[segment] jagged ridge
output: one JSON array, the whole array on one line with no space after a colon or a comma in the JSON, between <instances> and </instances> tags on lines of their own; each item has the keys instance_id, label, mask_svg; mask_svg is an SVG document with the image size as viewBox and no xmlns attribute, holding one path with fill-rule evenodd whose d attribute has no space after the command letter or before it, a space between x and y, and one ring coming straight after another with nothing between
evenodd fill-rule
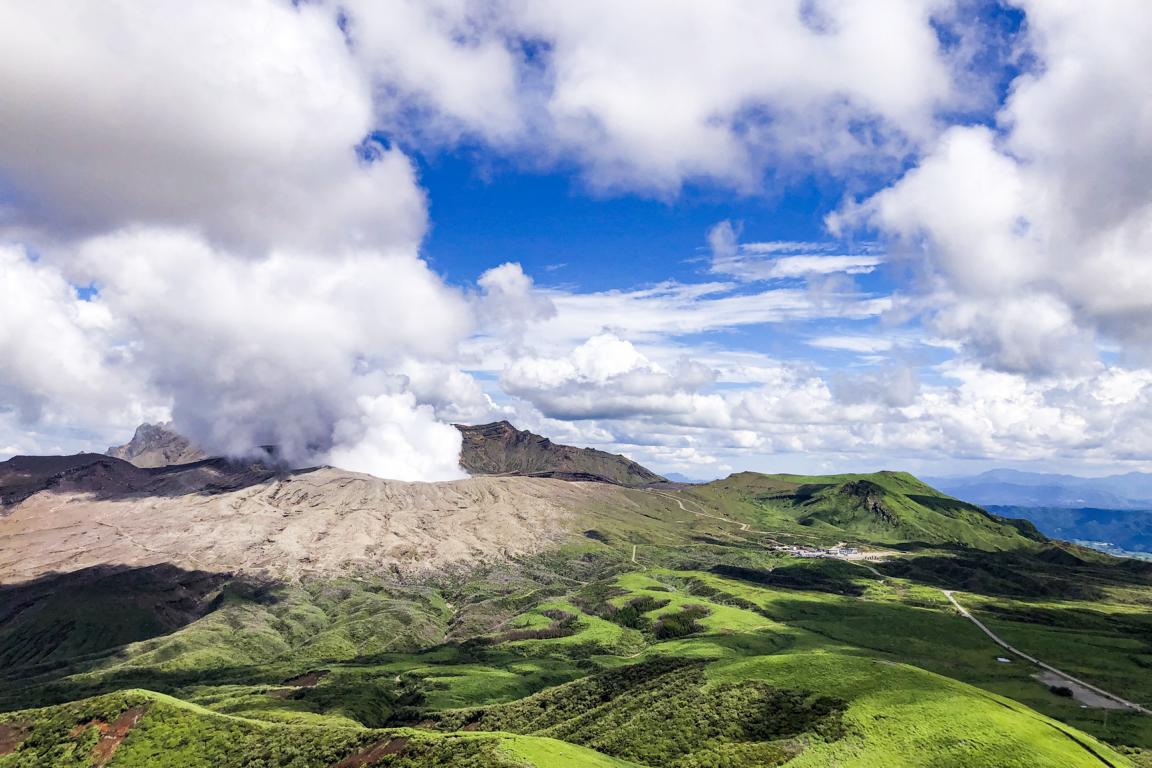
<instances>
[{"instance_id":1,"label":"jagged ridge","mask_svg":"<svg viewBox=\"0 0 1152 768\"><path fill-rule=\"evenodd\" d=\"M553 443L550 439L515 427L506 420L482 425L456 425L463 435L463 441L460 464L463 469L473 475L521 475L567 479L603 481L626 486L639 486L662 482L667 480L624 456L589 448L581 448Z\"/></svg>"}]
</instances>

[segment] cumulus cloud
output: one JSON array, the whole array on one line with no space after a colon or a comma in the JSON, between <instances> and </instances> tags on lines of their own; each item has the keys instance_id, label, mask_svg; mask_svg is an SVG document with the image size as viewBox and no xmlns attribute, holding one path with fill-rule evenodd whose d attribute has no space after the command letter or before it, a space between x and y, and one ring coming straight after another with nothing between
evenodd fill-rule
<instances>
[{"instance_id":1,"label":"cumulus cloud","mask_svg":"<svg viewBox=\"0 0 1152 768\"><path fill-rule=\"evenodd\" d=\"M950 25L951 3L944 0L857 0L827 4L798 0L769 4L746 0L721 4L588 1L376 3L356 1L343 3L354 51L377 85L380 120L418 141L452 142L466 136L529 155L537 162L576 160L591 185L604 190L640 190L659 195L673 194L688 180L704 178L745 189L758 187L766 169L814 164L833 169L889 166L935 133L938 111L966 103L959 64L940 42L936 27Z\"/></svg>"},{"instance_id":2,"label":"cumulus cloud","mask_svg":"<svg viewBox=\"0 0 1152 768\"><path fill-rule=\"evenodd\" d=\"M34 244L37 260L5 251L2 289L14 298L0 309L2 348L20 362L0 372L0 391L31 433L55 421L107 437L142 420L170 415L178 427L212 451L241 456L269 443L291 465L340 460L357 469L409 480L459 477L457 433L434 419L438 392L413 373L450 364L477 320L466 296L446 286L416 254L426 223L424 197L407 156L380 139L366 140L376 126L372 81L346 42L335 7L256 0L245 3L159 4L141 8L120 2L96 6L51 2L0 10L0 175L6 195L2 222L9 237ZM445 376L457 393L467 390L465 373Z\"/></svg>"},{"instance_id":3,"label":"cumulus cloud","mask_svg":"<svg viewBox=\"0 0 1152 768\"><path fill-rule=\"evenodd\" d=\"M738 186L756 187L761 172L773 162L807 161L835 167L855 160L873 163L896 156L932 132L935 110L953 99L951 72L931 22L943 3L899 0L810 4L797 0L767 5L753 1L716 4L613 3L599 0L588 2L514 2L520 34L547 42L548 87L542 98L548 134L582 161L594 186L673 192L688 178L707 177ZM856 130L864 122L873 130Z\"/></svg>"},{"instance_id":4,"label":"cumulus cloud","mask_svg":"<svg viewBox=\"0 0 1152 768\"><path fill-rule=\"evenodd\" d=\"M691 472L691 465L754 468L766 471L871 470L883 467L930 468L966 461L1114 468L1121 462L1140 468L1152 447L1152 373L1142 369L1112 368L1074 376L1040 378L991 370L978 364L954 361L938 365L926 379L909 367L892 366L853 374L821 372L764 358L761 380L769 383L673 395L654 389L627 397L619 392L603 412L588 411L589 421L567 422L569 439L623 451L664 471ZM581 383L588 396L579 398L573 378L562 378L525 395L534 406L524 417L573 402L591 402L600 394L590 382Z\"/></svg>"},{"instance_id":5,"label":"cumulus cloud","mask_svg":"<svg viewBox=\"0 0 1152 768\"><path fill-rule=\"evenodd\" d=\"M400 152L377 145L356 153L373 127L372 94L365 76L350 55L330 7L263 0L244 2L211 0L191 6L170 1L142 6L131 2L87 3L48 0L31 4L7 4L0 13L0 178L8 194L8 224L45 230L52 235L98 233L129 224L192 226L212 239L255 250L287 242L299 247L326 248L336 245L416 244L424 230L424 201L408 159Z\"/></svg>"},{"instance_id":6,"label":"cumulus cloud","mask_svg":"<svg viewBox=\"0 0 1152 768\"><path fill-rule=\"evenodd\" d=\"M456 0L404 0L382 4L371 0L343 0L340 5L346 19L345 28L356 58L372 80L377 98L377 112L385 126L421 133L422 138L451 143L465 133L482 136L497 144L508 142L525 129L519 61L505 43L507 35L493 20L499 6Z\"/></svg>"},{"instance_id":7,"label":"cumulus cloud","mask_svg":"<svg viewBox=\"0 0 1152 768\"><path fill-rule=\"evenodd\" d=\"M517 263L506 263L483 272L476 282L482 292L478 309L481 322L490 328L518 340L529 326L556 317L556 307L547 295L536 290L533 281Z\"/></svg>"},{"instance_id":8,"label":"cumulus cloud","mask_svg":"<svg viewBox=\"0 0 1152 768\"><path fill-rule=\"evenodd\" d=\"M115 343L114 319L103 304L85 301L57 269L33 259L25 250L14 247L0 247L0 360L0 414L9 410L18 424L34 430L37 425L73 428L86 424L106 427L127 421L137 420L150 411L138 397L139 381L134 372L114 363L130 358L131 351Z\"/></svg>"},{"instance_id":9,"label":"cumulus cloud","mask_svg":"<svg viewBox=\"0 0 1152 768\"><path fill-rule=\"evenodd\" d=\"M569 419L624 417L644 413L674 414L684 410L686 402L695 400L695 391L712 382L715 374L704 366L685 359L677 360L670 369L654 363L638 351L633 344L612 334L602 334L589 339L563 358L524 357L517 360L502 373L501 384L508 393L527 399L547 417Z\"/></svg>"},{"instance_id":10,"label":"cumulus cloud","mask_svg":"<svg viewBox=\"0 0 1152 768\"><path fill-rule=\"evenodd\" d=\"M1147 14L1139 2L1116 2L1089 9L1069 3L1021 2L1028 16L1026 43L1039 63L1016 79L995 128L956 126L942 135L935 149L893 186L875 195L847 217L861 216L896 239L901 251L923 261L939 307L938 330L964 341L969 352L1000 369L1043 374L1093 365L1097 335L1117 340L1129 352L1145 359L1152 332L1152 189L1146 184L1152 169L1152 100L1139 73L1152 67L1152 38L1147 24L1133 23Z\"/></svg>"},{"instance_id":11,"label":"cumulus cloud","mask_svg":"<svg viewBox=\"0 0 1152 768\"><path fill-rule=\"evenodd\" d=\"M372 394L397 388L388 375L407 359L452 359L457 342L470 332L472 320L464 296L448 288L412 253L350 252L341 257L277 251L260 260L233 259L183 231L139 230L91 239L81 245L72 262L75 273L96 286L100 304L117 323L116 332L131 340L133 367L147 375L150 388L171 398L174 422L209 450L235 454L272 443L286 461L299 464L332 451L358 414L371 418ZM385 413L396 413L403 399L394 399Z\"/></svg>"}]
</instances>

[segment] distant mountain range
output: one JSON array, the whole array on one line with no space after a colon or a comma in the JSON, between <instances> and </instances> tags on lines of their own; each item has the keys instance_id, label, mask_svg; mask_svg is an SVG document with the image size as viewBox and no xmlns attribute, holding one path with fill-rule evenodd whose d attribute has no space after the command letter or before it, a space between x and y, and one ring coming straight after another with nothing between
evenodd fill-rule
<instances>
[{"instance_id":1,"label":"distant mountain range","mask_svg":"<svg viewBox=\"0 0 1152 768\"><path fill-rule=\"evenodd\" d=\"M930 483L951 496L982 506L999 515L1030 520L1046 535L1056 538L1087 543L1106 551L1144 553L1152 552L1152 474L1135 472L1095 478L1000 469L973 476L930 479Z\"/></svg>"},{"instance_id":2,"label":"distant mountain range","mask_svg":"<svg viewBox=\"0 0 1152 768\"><path fill-rule=\"evenodd\" d=\"M1152 509L1152 473L1134 472L1103 477L1089 478L1070 475L1027 472L1007 469L997 469L973 476L928 478L927 482L946 493L974 504L986 505L1068 508L1135 509Z\"/></svg>"}]
</instances>

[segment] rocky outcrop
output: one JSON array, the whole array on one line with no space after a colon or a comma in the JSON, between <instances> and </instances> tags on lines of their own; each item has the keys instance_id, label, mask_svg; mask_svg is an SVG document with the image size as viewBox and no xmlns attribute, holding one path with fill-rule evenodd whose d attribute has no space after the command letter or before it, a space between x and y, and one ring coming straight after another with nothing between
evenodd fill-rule
<instances>
[{"instance_id":1,"label":"rocky outcrop","mask_svg":"<svg viewBox=\"0 0 1152 768\"><path fill-rule=\"evenodd\" d=\"M885 493L884 488L868 480L857 480L843 484L838 491L841 496L845 496L855 500L862 509L879 521L890 526L898 525L900 521L899 516L884 503Z\"/></svg>"},{"instance_id":2,"label":"rocky outcrop","mask_svg":"<svg viewBox=\"0 0 1152 768\"><path fill-rule=\"evenodd\" d=\"M159 467L196 462L208 458L207 454L185 437L172 429L169 422L157 424L143 424L138 427L132 439L125 445L111 447L106 451L106 455L124 460L143 468Z\"/></svg>"},{"instance_id":3,"label":"rocky outcrop","mask_svg":"<svg viewBox=\"0 0 1152 768\"><path fill-rule=\"evenodd\" d=\"M463 441L460 464L471 475L517 475L606 482L626 486L639 486L665 482L664 478L623 456L589 448L581 448L553 443L550 439L515 427L506 420L477 426L456 425L463 435Z\"/></svg>"}]
</instances>

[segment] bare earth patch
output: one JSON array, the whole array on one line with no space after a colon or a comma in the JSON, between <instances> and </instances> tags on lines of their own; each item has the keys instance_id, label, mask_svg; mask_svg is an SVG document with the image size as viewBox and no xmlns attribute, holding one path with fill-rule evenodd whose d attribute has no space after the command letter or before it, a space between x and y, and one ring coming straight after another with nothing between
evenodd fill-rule
<instances>
[{"instance_id":1,"label":"bare earth patch","mask_svg":"<svg viewBox=\"0 0 1152 768\"><path fill-rule=\"evenodd\" d=\"M144 707L137 707L126 710L111 723L101 720L94 720L78 724L72 728L70 734L71 738L79 738L88 728L95 727L100 731L100 737L97 743L93 748L91 756L93 768L101 768L107 764L120 744L136 724L145 711Z\"/></svg>"},{"instance_id":2,"label":"bare earth patch","mask_svg":"<svg viewBox=\"0 0 1152 768\"><path fill-rule=\"evenodd\" d=\"M405 737L398 737L385 742L381 742L367 749L350 755L334 765L332 768L361 768L369 766L387 756L401 753L408 745L409 739Z\"/></svg>"},{"instance_id":3,"label":"bare earth patch","mask_svg":"<svg viewBox=\"0 0 1152 768\"><path fill-rule=\"evenodd\" d=\"M329 674L329 670L318 670L309 672L304 674L284 681L282 685L309 688L317 686L318 682Z\"/></svg>"},{"instance_id":4,"label":"bare earth patch","mask_svg":"<svg viewBox=\"0 0 1152 768\"><path fill-rule=\"evenodd\" d=\"M7 723L5 724L0 724L0 755L13 754L23 741L30 729L30 725L23 723Z\"/></svg>"},{"instance_id":5,"label":"bare earth patch","mask_svg":"<svg viewBox=\"0 0 1152 768\"><path fill-rule=\"evenodd\" d=\"M1044 671L1033 676L1043 684L1050 687L1063 687L1069 689L1072 693L1072 698L1088 707L1108 709L1128 709L1126 706L1114 700L1101 695L1073 681L1049 671Z\"/></svg>"},{"instance_id":6,"label":"bare earth patch","mask_svg":"<svg viewBox=\"0 0 1152 768\"><path fill-rule=\"evenodd\" d=\"M200 475L164 477L143 489L128 488L123 492L104 482L97 491L85 484L62 481L7 508L0 518L0 582L20 582L52 572L68 572L103 564L142 566L166 562L197 571L258 574L291 579L309 575L340 574L364 570L412 573L526 555L546 549L571 536L564 526L576 511L607 503L630 505L621 488L604 484L521 477L483 477L440 483L395 482L327 467L269 478L240 487L221 488L223 480L205 487Z\"/></svg>"}]
</instances>

